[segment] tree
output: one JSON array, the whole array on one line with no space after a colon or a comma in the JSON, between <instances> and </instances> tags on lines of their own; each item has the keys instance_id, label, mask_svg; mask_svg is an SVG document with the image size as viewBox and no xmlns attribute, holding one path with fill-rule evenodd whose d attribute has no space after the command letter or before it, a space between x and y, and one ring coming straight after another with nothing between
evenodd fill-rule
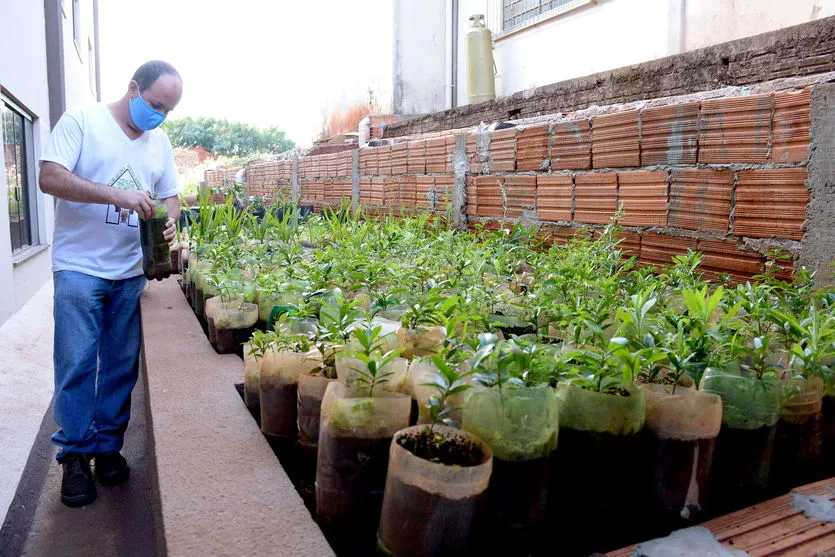
<instances>
[{"instance_id":1,"label":"tree","mask_svg":"<svg viewBox=\"0 0 835 557\"><path fill-rule=\"evenodd\" d=\"M162 127L168 135L173 146L186 148L199 146L217 155L236 156L244 156L259 152L278 153L295 148L295 143L286 138L285 132L273 125L265 129L256 128L244 123L206 117L195 118L188 117L180 119L166 121Z\"/></svg>"}]
</instances>

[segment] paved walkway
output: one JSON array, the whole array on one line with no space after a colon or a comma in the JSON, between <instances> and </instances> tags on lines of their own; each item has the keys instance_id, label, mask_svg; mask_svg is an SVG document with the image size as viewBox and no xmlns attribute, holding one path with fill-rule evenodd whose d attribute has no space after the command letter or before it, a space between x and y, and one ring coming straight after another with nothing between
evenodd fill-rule
<instances>
[{"instance_id":1,"label":"paved walkway","mask_svg":"<svg viewBox=\"0 0 835 557\"><path fill-rule=\"evenodd\" d=\"M0 506L0 519L4 520L11 505L35 440L41 427L46 412L49 407L53 392L52 348L53 344L52 285L51 281L46 284L13 316L0 327L0 418Z\"/></svg>"},{"instance_id":2,"label":"paved walkway","mask_svg":"<svg viewBox=\"0 0 835 557\"><path fill-rule=\"evenodd\" d=\"M132 419L126 435L125 455L132 468L131 478L127 484L113 488L99 488L97 502L85 508L71 509L60 503L61 468L55 460L57 449L50 441L50 436L57 428L52 417L51 399L53 394L52 338L52 283L48 282L18 313L0 327L0 482L0 516L5 516L0 535L0 557L57 557L120 556L155 557L157 544L147 434L147 402L144 382L141 377L132 399Z\"/></svg>"}]
</instances>

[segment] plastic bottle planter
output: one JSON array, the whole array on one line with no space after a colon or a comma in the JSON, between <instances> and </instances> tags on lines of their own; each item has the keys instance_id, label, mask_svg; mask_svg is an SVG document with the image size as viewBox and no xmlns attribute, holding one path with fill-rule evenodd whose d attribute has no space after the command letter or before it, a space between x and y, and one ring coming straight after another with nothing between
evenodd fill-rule
<instances>
[{"instance_id":1,"label":"plastic bottle planter","mask_svg":"<svg viewBox=\"0 0 835 557\"><path fill-rule=\"evenodd\" d=\"M396 432L407 427L410 404L409 396L375 389L372 397L352 397L357 394L337 380L328 384L322 405L316 481L316 517L321 527L328 532L355 537L373 537L377 529L386 479L391 441Z\"/></svg>"},{"instance_id":2,"label":"plastic bottle planter","mask_svg":"<svg viewBox=\"0 0 835 557\"><path fill-rule=\"evenodd\" d=\"M222 299L216 296L207 300L204 305L204 316L206 321L209 341L212 346L216 348L217 344L217 330L215 324L215 317L219 312L222 306Z\"/></svg>"},{"instance_id":3,"label":"plastic bottle planter","mask_svg":"<svg viewBox=\"0 0 835 557\"><path fill-rule=\"evenodd\" d=\"M172 271L171 265L170 246L163 236L168 218L168 213L164 205L155 203L155 210L152 218L140 222L140 240L143 257L143 273L148 280L161 280L170 276Z\"/></svg>"},{"instance_id":4,"label":"plastic bottle planter","mask_svg":"<svg viewBox=\"0 0 835 557\"><path fill-rule=\"evenodd\" d=\"M260 399L261 413L261 429L264 434L292 440L296 435L297 409L297 394L298 376L320 367L322 360L318 351L313 350L306 353L268 351L264 356L261 367Z\"/></svg>"},{"instance_id":5,"label":"plastic bottle planter","mask_svg":"<svg viewBox=\"0 0 835 557\"><path fill-rule=\"evenodd\" d=\"M247 407L253 414L260 417L260 391L261 359L257 358L255 354L250 354L251 345L245 344L243 348L244 366L244 400Z\"/></svg>"},{"instance_id":6,"label":"plastic bottle planter","mask_svg":"<svg viewBox=\"0 0 835 557\"><path fill-rule=\"evenodd\" d=\"M299 376L298 383L297 414L298 436L298 442L303 452L314 453L314 457L318 445L320 426L321 406L328 384L334 380L321 375L313 375L305 373Z\"/></svg>"},{"instance_id":7,"label":"plastic bottle planter","mask_svg":"<svg viewBox=\"0 0 835 557\"><path fill-rule=\"evenodd\" d=\"M506 387L501 390L479 388L470 391L463 413L463 429L482 439L493 451L493 472L490 480L488 512L491 518L489 538L484 538L484 543L498 554L507 554L522 550L530 551L540 544L545 516L549 483L549 457L557 445L558 420L557 405L553 390L549 387L523 388Z\"/></svg>"},{"instance_id":8,"label":"plastic bottle planter","mask_svg":"<svg viewBox=\"0 0 835 557\"><path fill-rule=\"evenodd\" d=\"M251 337L258 315L257 305L243 302L242 297L221 303L218 311L214 318L214 326L216 330L216 341L215 348L217 352L222 354L238 352L243 344Z\"/></svg>"},{"instance_id":9,"label":"plastic bottle planter","mask_svg":"<svg viewBox=\"0 0 835 557\"><path fill-rule=\"evenodd\" d=\"M561 531L569 553L587 554L597 551L607 551L637 540L642 536L636 529L640 516L639 498L646 495L648 487L641 484L641 463L647 460L641 457L641 435L645 414L645 401L643 393L633 384L623 384L624 393L609 394L586 390L562 381L556 391L560 415L560 445L552 462L555 484L551 494L551 523Z\"/></svg>"},{"instance_id":10,"label":"plastic bottle planter","mask_svg":"<svg viewBox=\"0 0 835 557\"><path fill-rule=\"evenodd\" d=\"M441 346L443 339L443 335L440 327L431 326L414 329L402 327L397 330L397 339L400 347L403 351L402 356L406 358L429 356L438 352Z\"/></svg>"},{"instance_id":11,"label":"plastic bottle planter","mask_svg":"<svg viewBox=\"0 0 835 557\"><path fill-rule=\"evenodd\" d=\"M828 384L822 400L822 427L823 451L821 468L818 479L828 478L835 473L835 384ZM835 362L830 364L830 368L835 367Z\"/></svg>"},{"instance_id":12,"label":"plastic bottle planter","mask_svg":"<svg viewBox=\"0 0 835 557\"><path fill-rule=\"evenodd\" d=\"M780 385L776 379L763 380L750 373L719 370L707 367L700 384L699 390L719 395L723 402L723 414L722 425L717 440L710 499L712 508L719 513L730 512L752 505L766 498L777 423L780 410Z\"/></svg>"},{"instance_id":13,"label":"plastic bottle planter","mask_svg":"<svg viewBox=\"0 0 835 557\"><path fill-rule=\"evenodd\" d=\"M388 472L378 535L378 546L380 553L397 556L460 556L471 550L471 535L478 530L477 525L484 504L492 468L492 453L489 447L476 437L456 429L436 425L430 435L442 435L449 448L443 452L450 462L432 462L418 456L403 446L428 431L428 426L420 425L397 432L390 447Z\"/></svg>"},{"instance_id":14,"label":"plastic bottle planter","mask_svg":"<svg viewBox=\"0 0 835 557\"><path fill-rule=\"evenodd\" d=\"M169 260L171 269L171 273L176 274L180 273L180 257L181 251L178 243L176 243L169 247Z\"/></svg>"},{"instance_id":15,"label":"plastic bottle planter","mask_svg":"<svg viewBox=\"0 0 835 557\"><path fill-rule=\"evenodd\" d=\"M675 529L699 522L703 516L707 504L716 438L720 431L722 419L722 399L717 395L679 386L674 389L671 385L652 385L641 385L646 401L645 437L647 446L646 453L648 460L646 470L651 476L648 506L649 516L646 522L656 524L664 530L660 535Z\"/></svg>"},{"instance_id":16,"label":"plastic bottle planter","mask_svg":"<svg viewBox=\"0 0 835 557\"><path fill-rule=\"evenodd\" d=\"M821 412L824 389L824 382L820 377L789 379L782 383L781 409L777 427L770 481L774 494L781 494L801 485L813 482L819 477L821 462L823 455L823 437Z\"/></svg>"}]
</instances>

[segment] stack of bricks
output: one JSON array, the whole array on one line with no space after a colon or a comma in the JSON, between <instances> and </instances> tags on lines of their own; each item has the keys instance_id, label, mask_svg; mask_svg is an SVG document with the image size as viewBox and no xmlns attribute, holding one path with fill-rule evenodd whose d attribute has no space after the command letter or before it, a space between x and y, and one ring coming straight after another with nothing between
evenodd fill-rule
<instances>
[{"instance_id":1,"label":"stack of bricks","mask_svg":"<svg viewBox=\"0 0 835 557\"><path fill-rule=\"evenodd\" d=\"M806 165L809 157L810 90L794 91L714 99L638 109L574 119L569 115L557 122L468 135L467 146L469 169L466 212L471 224L500 220L542 224L554 241L562 241L580 231L601 229L620 211L624 251L643 264L661 266L690 249L702 251L702 269L712 278L727 273L733 280L745 280L764 271L769 246L790 246L801 240L809 196ZM785 263L778 274L788 276L793 268Z\"/></svg>"},{"instance_id":2,"label":"stack of bricks","mask_svg":"<svg viewBox=\"0 0 835 557\"><path fill-rule=\"evenodd\" d=\"M236 174L242 169L238 168L221 168L217 169L204 171L205 188L210 191L210 202L217 204L224 204L226 195L222 190L225 186L234 185Z\"/></svg>"},{"instance_id":3,"label":"stack of bricks","mask_svg":"<svg viewBox=\"0 0 835 557\"><path fill-rule=\"evenodd\" d=\"M282 161L255 161L248 164L245 168L246 183L249 189L249 195L263 198L267 204L276 199L289 199L292 195L292 160Z\"/></svg>"}]
</instances>

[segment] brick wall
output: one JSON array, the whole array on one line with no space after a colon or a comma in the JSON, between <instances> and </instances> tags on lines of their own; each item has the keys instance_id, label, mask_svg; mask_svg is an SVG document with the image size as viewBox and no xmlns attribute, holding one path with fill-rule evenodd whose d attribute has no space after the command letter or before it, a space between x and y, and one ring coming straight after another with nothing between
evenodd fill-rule
<instances>
[{"instance_id":1,"label":"brick wall","mask_svg":"<svg viewBox=\"0 0 835 557\"><path fill-rule=\"evenodd\" d=\"M472 223L508 219L543 223L549 235L559 241L576 232L589 233L607 224L620 208L626 248L644 264L660 265L690 249L702 250L705 270L710 274L727 272L740 281L763 271L768 250L779 247L796 254L800 247L809 196L807 165L809 156L810 88L799 90L681 103L574 119L575 114L556 122L469 135L467 152L469 165L466 212Z\"/></svg>"},{"instance_id":2,"label":"brick wall","mask_svg":"<svg viewBox=\"0 0 835 557\"><path fill-rule=\"evenodd\" d=\"M788 277L801 250L809 221L810 191L823 191L816 200L835 206L828 188L809 185L811 161L830 155L810 149L811 106L815 89L829 85L805 81L757 95L749 89L736 89L724 98L711 91L703 99L694 96L643 102L640 107L595 107L569 114L557 114L528 125L488 131L489 127L445 130L399 139L393 144L347 152L307 156L294 161L250 163L246 172L250 190L270 196L274 190L317 208L348 202L359 203L370 212L423 211L450 212L460 225L493 228L519 221L538 226L544 239L561 242L574 235L594 236L620 211L622 249L645 265L662 265L691 248L703 252L703 270L712 277L724 272L741 281L764 271L769 252L778 247L793 257L778 264L781 276ZM819 265L822 270L832 261L832 250L827 247ZM835 183L830 171L817 181Z\"/></svg>"},{"instance_id":3,"label":"brick wall","mask_svg":"<svg viewBox=\"0 0 835 557\"><path fill-rule=\"evenodd\" d=\"M229 169L223 168L210 170L205 171L204 178L206 188L218 188L224 185L224 184L227 179L234 184L235 177L240 168L233 168Z\"/></svg>"}]
</instances>

